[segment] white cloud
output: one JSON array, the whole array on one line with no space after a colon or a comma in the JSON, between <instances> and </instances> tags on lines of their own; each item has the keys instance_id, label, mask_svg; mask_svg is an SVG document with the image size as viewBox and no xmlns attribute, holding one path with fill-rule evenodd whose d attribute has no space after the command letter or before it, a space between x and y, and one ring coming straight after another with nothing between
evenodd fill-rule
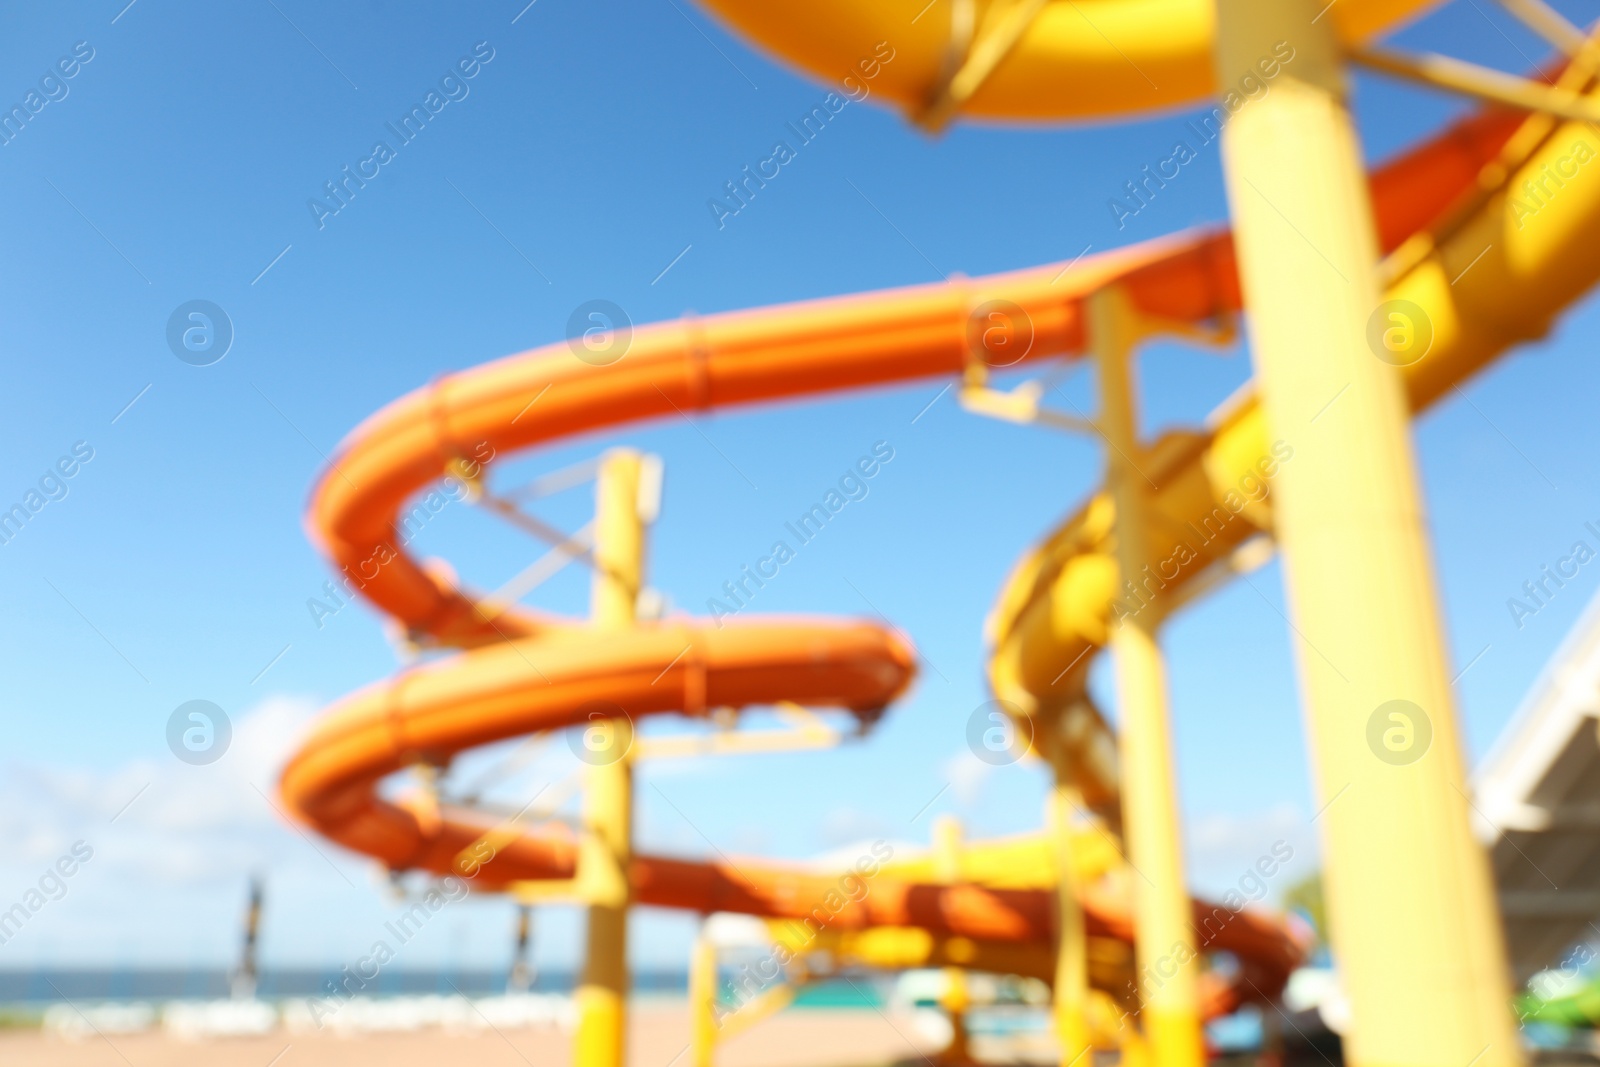
<instances>
[{"instance_id":1,"label":"white cloud","mask_svg":"<svg viewBox=\"0 0 1600 1067\"><path fill-rule=\"evenodd\" d=\"M1282 804L1265 811L1238 815L1223 813L1208 814L1192 820L1187 827L1188 880L1198 893L1215 899L1247 879L1253 887L1262 858L1277 860L1264 865L1274 872L1268 880L1267 898L1277 900L1286 888L1314 873L1319 868L1316 827L1294 804Z\"/></svg>"},{"instance_id":2,"label":"white cloud","mask_svg":"<svg viewBox=\"0 0 1600 1067\"><path fill-rule=\"evenodd\" d=\"M976 803L985 785L995 770L995 766L979 759L971 752L964 749L945 762L943 769L946 779L950 782L952 792L960 805L970 807Z\"/></svg>"},{"instance_id":3,"label":"white cloud","mask_svg":"<svg viewBox=\"0 0 1600 1067\"><path fill-rule=\"evenodd\" d=\"M229 966L235 960L248 880L256 872L267 876L261 954L264 966L336 966L364 955L400 906L379 867L283 820L277 793L277 775L319 709L310 700L274 695L236 717L228 753L208 766L190 766L166 754L135 758L107 772L77 767L9 766L0 775L0 835L9 845L0 858L0 912L17 902L77 840L93 849L93 857L67 881L67 894L40 907L19 934L0 946L0 967L57 966ZM500 966L510 958L513 903L500 895L475 892L403 948L401 967L454 965ZM679 966L686 958L694 918L645 908L635 920L635 947L644 964ZM581 917L577 909L556 907L541 910L535 956L543 967L570 967L581 953Z\"/></svg>"},{"instance_id":4,"label":"white cloud","mask_svg":"<svg viewBox=\"0 0 1600 1067\"><path fill-rule=\"evenodd\" d=\"M822 844L830 850L840 851L847 845L892 836L894 824L882 815L850 806L833 807L822 819L817 835ZM860 856L861 852L857 851L849 862Z\"/></svg>"},{"instance_id":5,"label":"white cloud","mask_svg":"<svg viewBox=\"0 0 1600 1067\"><path fill-rule=\"evenodd\" d=\"M316 709L310 701L274 695L237 717L229 750L210 766L192 766L169 756L135 758L107 773L76 767L13 767L0 780L0 834L20 844L0 858L0 910L19 900L53 862L81 841L94 854L69 881L67 895L39 910L17 937L0 947L0 959L7 963L44 953L83 960L106 959L109 944L170 961L173 953L190 950L198 934L221 947L234 939L246 882L252 873L270 870L276 883L337 876L276 813L276 774ZM359 872L359 864L341 856L339 867Z\"/></svg>"}]
</instances>

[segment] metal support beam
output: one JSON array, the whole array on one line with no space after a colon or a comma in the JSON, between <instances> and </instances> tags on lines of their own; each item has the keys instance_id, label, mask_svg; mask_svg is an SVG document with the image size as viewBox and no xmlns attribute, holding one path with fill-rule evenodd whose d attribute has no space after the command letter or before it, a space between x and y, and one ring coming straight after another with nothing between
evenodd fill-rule
<instances>
[{"instance_id":1,"label":"metal support beam","mask_svg":"<svg viewBox=\"0 0 1600 1067\"><path fill-rule=\"evenodd\" d=\"M1294 450L1272 485L1274 522L1282 558L1318 800L1332 947L1354 1018L1343 1049L1351 1067L1519 1067L1524 1058L1511 1017L1505 952L1486 857L1471 835L1464 769L1407 405L1391 352L1368 338L1396 310L1382 305L1372 207L1332 19L1317 19L1322 0L1218 0L1217 77L1230 82L1285 40L1297 49L1268 94L1236 111L1222 132L1223 159L1260 399L1271 438ZM1340 402L1311 423L1335 395Z\"/></svg>"},{"instance_id":2,"label":"metal support beam","mask_svg":"<svg viewBox=\"0 0 1600 1067\"><path fill-rule=\"evenodd\" d=\"M1154 632L1158 611L1123 611L1111 624L1109 640L1118 697L1124 827L1129 863L1135 870L1136 957L1144 1025L1153 1067L1200 1067L1205 1061L1199 1007L1199 961L1193 938L1191 909L1184 872L1164 660ZM1088 336L1096 356L1102 400L1099 424L1108 444L1108 480L1115 506L1117 561L1123 581L1132 581L1151 556L1146 550L1152 511L1147 482L1137 463L1140 455L1132 361L1141 330L1137 314L1118 288L1100 290L1087 299Z\"/></svg>"},{"instance_id":3,"label":"metal support beam","mask_svg":"<svg viewBox=\"0 0 1600 1067\"><path fill-rule=\"evenodd\" d=\"M975 93L1016 45L1048 0L1003 0L987 9L989 17L980 28L961 62L937 88L927 107L914 121L930 133L941 133L962 105Z\"/></svg>"},{"instance_id":4,"label":"metal support beam","mask_svg":"<svg viewBox=\"0 0 1600 1067\"><path fill-rule=\"evenodd\" d=\"M1082 808L1079 792L1071 783L1065 752L1058 737L1053 745L1054 786L1048 802L1046 832L1053 837L1057 884L1058 923L1054 983L1054 1014L1062 1067L1075 1067L1090 1054L1088 957L1086 930L1072 854L1072 828L1074 815Z\"/></svg>"},{"instance_id":5,"label":"metal support beam","mask_svg":"<svg viewBox=\"0 0 1600 1067\"><path fill-rule=\"evenodd\" d=\"M1600 892L1564 890L1534 890L1506 891L1499 896L1502 913L1509 918L1571 918L1590 920L1600 917Z\"/></svg>"},{"instance_id":6,"label":"metal support beam","mask_svg":"<svg viewBox=\"0 0 1600 1067\"><path fill-rule=\"evenodd\" d=\"M691 1034L691 1048L690 1067L712 1067L718 1034L717 1005L717 946L709 939L703 922L692 951L689 975L689 1003Z\"/></svg>"},{"instance_id":7,"label":"metal support beam","mask_svg":"<svg viewBox=\"0 0 1600 1067\"><path fill-rule=\"evenodd\" d=\"M577 880L588 903L585 964L576 996L579 1018L576 1039L577 1067L625 1067L628 979L627 959L628 867L631 856L632 778L630 757L632 725L625 717L598 722L589 728L594 737L587 745L596 758L588 769L584 821ZM625 629L634 623L642 569L644 525L640 504L642 456L633 450L617 449L604 454L596 483L595 568L591 596L592 623L597 630Z\"/></svg>"},{"instance_id":8,"label":"metal support beam","mask_svg":"<svg viewBox=\"0 0 1600 1067\"><path fill-rule=\"evenodd\" d=\"M1367 48L1350 51L1349 58L1356 64L1406 80L1531 112L1544 113L1570 120L1592 122L1600 121L1600 103L1569 91L1449 57L1433 54L1413 56L1387 49Z\"/></svg>"},{"instance_id":9,"label":"metal support beam","mask_svg":"<svg viewBox=\"0 0 1600 1067\"><path fill-rule=\"evenodd\" d=\"M1569 57L1576 56L1586 43L1586 35L1558 12L1540 0L1498 0L1499 5L1529 28Z\"/></svg>"}]
</instances>

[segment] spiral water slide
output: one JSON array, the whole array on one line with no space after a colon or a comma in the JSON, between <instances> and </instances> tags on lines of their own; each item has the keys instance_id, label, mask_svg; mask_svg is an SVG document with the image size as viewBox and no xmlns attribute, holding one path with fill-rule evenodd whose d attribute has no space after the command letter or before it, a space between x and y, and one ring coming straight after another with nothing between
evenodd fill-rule
<instances>
[{"instance_id":1,"label":"spiral water slide","mask_svg":"<svg viewBox=\"0 0 1600 1067\"><path fill-rule=\"evenodd\" d=\"M595 367L559 343L446 376L373 415L343 443L314 492L306 523L335 566L361 575L361 593L419 642L462 651L359 691L332 708L284 769L280 790L291 813L327 837L396 870L453 871L467 851L493 840L494 859L475 874L483 888L574 876L580 847L563 829L507 827L478 812L382 798L382 779L417 764L445 765L458 752L526 734L580 724L595 700L622 707L632 718L791 701L874 717L910 684L914 654L901 636L872 622L671 620L600 633L575 620L493 605L405 553L394 533L405 504L487 445L496 457L645 420L959 374L986 355L971 312L987 300L1011 301L1033 330L1027 362L1083 353L1085 296L1115 282L1146 316L1183 323L1211 322L1239 312L1240 298L1228 233L1189 233L1096 256L1013 273L659 324L635 330L625 359ZM1432 351L1405 374L1412 405L1420 409L1517 342L1540 335L1560 309L1600 279L1600 180L1581 171L1526 231L1514 226L1505 191L1552 161L1577 127L1489 112L1466 121L1375 173L1371 181L1382 243L1392 254L1390 295L1424 297L1435 319ZM1085 708L1081 670L1055 675L1078 651L1103 644L1115 572L1104 567L1109 504L1098 498L1019 566L993 618L995 688L1027 714ZM1053 944L1057 905L1050 890L936 884L879 876L863 899L846 902L829 921L834 931L902 926L989 945ZM803 920L837 885L837 877L779 865L706 863L635 854L627 871L635 903ZM1247 393L1226 408L1208 433L1168 436L1154 452L1164 515L1204 514L1260 453L1266 435ZM1240 955L1270 994L1299 956L1284 930L1254 918L1226 925L1206 946ZM1083 730L1077 770L1091 802L1114 803L1117 775L1103 734ZM1133 933L1128 900L1097 888L1082 894L1088 934L1129 940ZM1344 4L1341 19L1379 6Z\"/></svg>"}]
</instances>

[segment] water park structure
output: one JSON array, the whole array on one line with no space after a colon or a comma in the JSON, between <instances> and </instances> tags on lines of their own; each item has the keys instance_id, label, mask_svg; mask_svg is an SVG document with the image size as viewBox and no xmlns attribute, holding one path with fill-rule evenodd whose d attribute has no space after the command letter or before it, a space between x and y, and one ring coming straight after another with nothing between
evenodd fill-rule
<instances>
[{"instance_id":1,"label":"water park structure","mask_svg":"<svg viewBox=\"0 0 1600 1067\"><path fill-rule=\"evenodd\" d=\"M422 649L454 650L347 697L331 710L282 773L281 796L296 819L391 869L463 874L532 902L559 894L589 909L575 1061L583 1067L619 1067L625 1061L627 908L637 903L769 919L779 971L798 983L822 946L833 966L951 967L952 1060L962 1059L958 970L1029 976L1051 984L1062 1065L1101 1049L1153 1067L1195 1067L1204 1061L1201 1020L1278 997L1306 947L1284 918L1191 898L1184 873L1159 626L1170 613L1282 550L1316 787L1333 949L1352 1014L1344 1054L1361 1067L1514 1067L1522 1062L1494 881L1473 824L1408 421L1516 345L1536 338L1600 277L1600 172L1572 163L1593 156L1600 46L1534 0L1505 3L1564 53L1561 65L1524 80L1369 43L1429 5L1409 0L1112 0L1092 5L1046 0L707 0L707 7L760 46L823 79L891 46L874 88L930 131L962 118L1046 124L1177 107L1215 98L1233 224L1011 273L662 323L578 345L561 342L440 378L369 417L344 443L314 492L306 524L335 567L359 569L362 593ZM575 475L595 480L595 521L577 535L551 529L519 506L539 491L490 485L496 458L653 419L943 377L973 413L1094 435L1105 443L1107 484L1017 563L987 622L990 682L1009 740L1053 767L1056 785L1044 831L1030 839L961 843L950 829L929 857L878 857L841 872L682 860L633 851L631 764L651 755L633 725L654 714L711 719L728 727L707 744L730 752L787 742L735 728L740 708L789 707L802 739L819 733L802 708L844 709L868 728L913 682L917 655L902 633L876 620L658 618L640 606L646 537L660 500L660 465L630 449L611 449ZM584 730L583 828L578 832L474 809L429 789L387 800L378 785L400 771L435 779L458 753L529 733ZM459 587L447 566L409 558L394 533L408 502L445 476L466 481L476 502L551 544L551 551L493 595ZM1246 324L1257 378L1198 428L1145 441L1139 431L1138 347L1155 336L1213 346ZM1487 99L1489 106L1367 174L1345 98L1349 62ZM719 1033L757 1017L783 994L757 990L732 1016L718 1003L716 947L703 942L692 964L698 1064L711 1063ZM1048 409L1037 381L998 390L994 373L1078 360L1093 362L1101 404L1091 420ZM556 618L518 603L551 570L576 559L594 571L590 617ZM1118 704L1115 731L1087 692L1089 664L1109 651Z\"/></svg>"}]
</instances>

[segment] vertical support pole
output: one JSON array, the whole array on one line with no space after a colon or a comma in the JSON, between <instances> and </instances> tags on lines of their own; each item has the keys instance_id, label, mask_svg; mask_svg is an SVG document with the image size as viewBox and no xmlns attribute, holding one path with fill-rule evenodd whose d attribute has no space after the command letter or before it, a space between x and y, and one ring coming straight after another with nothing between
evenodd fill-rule
<instances>
[{"instance_id":1,"label":"vertical support pole","mask_svg":"<svg viewBox=\"0 0 1600 1067\"><path fill-rule=\"evenodd\" d=\"M576 1042L576 1067L624 1067L626 1047L628 867L631 856L632 777L630 759L632 725L626 718L595 722L585 743L593 758L587 773L584 816L585 832L579 860L578 880L588 903L585 964L575 999L579 1014ZM603 455L596 483L595 570L591 592L592 624L598 631L631 627L641 581L644 525L638 508L642 457L633 450L615 449Z\"/></svg>"},{"instance_id":2,"label":"vertical support pole","mask_svg":"<svg viewBox=\"0 0 1600 1067\"><path fill-rule=\"evenodd\" d=\"M689 1007L691 1018L691 1067L712 1067L717 1035L717 965L716 948L703 928L692 950L689 978Z\"/></svg>"},{"instance_id":3,"label":"vertical support pole","mask_svg":"<svg viewBox=\"0 0 1600 1067\"><path fill-rule=\"evenodd\" d=\"M1109 639L1118 696L1124 821L1129 862L1135 870L1136 961L1144 1027L1154 1067L1200 1067L1204 1062L1197 983L1198 963L1192 935L1192 912L1185 879L1170 732L1165 665L1156 639L1157 607L1125 612L1112 625ZM1120 290L1111 286L1092 295L1088 302L1088 333L1096 355L1101 395L1100 427L1108 443L1108 479L1115 507L1116 556L1123 583L1135 582L1151 557L1146 545L1150 521L1149 485L1136 460L1141 453L1137 430L1132 360L1139 336L1137 315Z\"/></svg>"},{"instance_id":4,"label":"vertical support pole","mask_svg":"<svg viewBox=\"0 0 1600 1067\"><path fill-rule=\"evenodd\" d=\"M255 999L258 973L258 940L263 898L263 879L258 875L252 875L249 884L249 893L239 965L232 977L231 992L234 999Z\"/></svg>"},{"instance_id":5,"label":"vertical support pole","mask_svg":"<svg viewBox=\"0 0 1600 1067\"><path fill-rule=\"evenodd\" d=\"M937 1057L938 1062L946 1064L966 1064L972 1062L965 1016L970 1000L965 970L958 966L946 966L944 970L945 986L940 1002L952 1025L952 1037L950 1043ZM933 828L933 855L936 881L945 885L954 885L962 880L961 868L962 826L953 815L943 814L936 819Z\"/></svg>"},{"instance_id":6,"label":"vertical support pole","mask_svg":"<svg viewBox=\"0 0 1600 1067\"><path fill-rule=\"evenodd\" d=\"M1056 740L1052 757L1055 775L1045 825L1054 842L1058 905L1056 961L1054 977L1054 1015L1060 1050L1060 1067L1073 1067L1081 1061L1088 1067L1087 1056L1091 1048L1088 1021L1089 994L1086 932L1072 852L1072 818L1080 806L1080 793L1068 780L1064 753L1059 751L1062 742Z\"/></svg>"},{"instance_id":7,"label":"vertical support pole","mask_svg":"<svg viewBox=\"0 0 1600 1067\"><path fill-rule=\"evenodd\" d=\"M519 901L517 905L513 964L508 976L507 987L508 994L525 994L530 990L534 977L531 961L532 935L532 906L528 903Z\"/></svg>"},{"instance_id":8,"label":"vertical support pole","mask_svg":"<svg viewBox=\"0 0 1600 1067\"><path fill-rule=\"evenodd\" d=\"M1275 479L1273 498L1319 802L1327 900L1334 952L1353 1013L1345 1054L1355 1067L1512 1067L1523 1062L1510 1014L1505 954L1486 859L1470 833L1467 789L1405 400L1396 370L1376 355L1370 329L1394 324L1381 302L1371 204L1331 19L1318 17L1323 0L1218 0L1217 84L1231 86L1265 62L1282 64L1265 97L1245 102L1226 123L1222 148L1259 390L1271 436L1294 449ZM1425 308L1398 309L1413 327Z\"/></svg>"},{"instance_id":9,"label":"vertical support pole","mask_svg":"<svg viewBox=\"0 0 1600 1067\"><path fill-rule=\"evenodd\" d=\"M1151 1048L1144 1035L1135 1027L1129 1026L1123 1040L1120 1067L1152 1067L1153 1061Z\"/></svg>"}]
</instances>

